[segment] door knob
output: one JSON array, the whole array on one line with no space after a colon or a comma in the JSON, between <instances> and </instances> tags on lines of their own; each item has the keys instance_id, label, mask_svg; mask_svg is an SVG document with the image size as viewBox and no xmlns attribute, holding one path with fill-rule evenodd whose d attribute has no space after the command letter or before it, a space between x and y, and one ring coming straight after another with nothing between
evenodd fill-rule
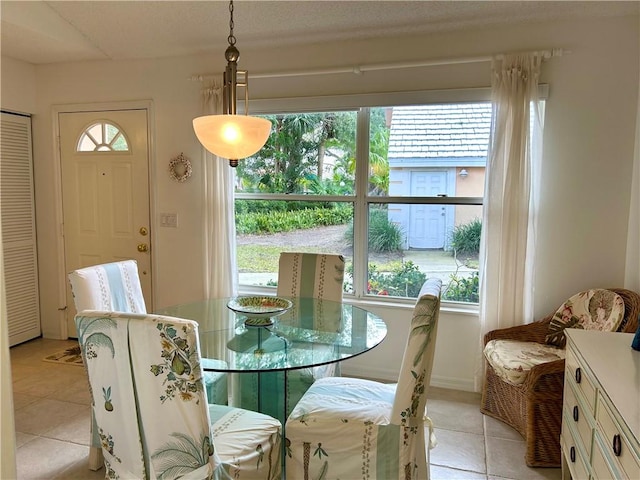
<instances>
[{"instance_id":1,"label":"door knob","mask_svg":"<svg viewBox=\"0 0 640 480\"><path fill-rule=\"evenodd\" d=\"M140 243L142 244L138 244L137 248L139 252L147 252L148 250L148 245L144 243Z\"/></svg>"}]
</instances>

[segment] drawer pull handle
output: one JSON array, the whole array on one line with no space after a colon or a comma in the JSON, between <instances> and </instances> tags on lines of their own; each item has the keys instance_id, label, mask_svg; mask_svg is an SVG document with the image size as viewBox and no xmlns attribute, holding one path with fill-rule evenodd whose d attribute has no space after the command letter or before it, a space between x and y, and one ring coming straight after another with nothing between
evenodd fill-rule
<instances>
[{"instance_id":1,"label":"drawer pull handle","mask_svg":"<svg viewBox=\"0 0 640 480\"><path fill-rule=\"evenodd\" d=\"M575 372L575 378L577 384L581 383L581 369L582 368L578 367Z\"/></svg>"},{"instance_id":2,"label":"drawer pull handle","mask_svg":"<svg viewBox=\"0 0 640 480\"><path fill-rule=\"evenodd\" d=\"M573 445L570 449L570 459L572 463L575 463L576 459L576 453L575 448Z\"/></svg>"},{"instance_id":3,"label":"drawer pull handle","mask_svg":"<svg viewBox=\"0 0 640 480\"><path fill-rule=\"evenodd\" d=\"M622 452L621 453L622 448L621 437L618 433L613 436L612 448L613 446L613 451L616 456L620 456Z\"/></svg>"},{"instance_id":4,"label":"drawer pull handle","mask_svg":"<svg viewBox=\"0 0 640 480\"><path fill-rule=\"evenodd\" d=\"M579 420L579 411L578 406L574 406L573 409L573 418L575 422L578 422Z\"/></svg>"}]
</instances>

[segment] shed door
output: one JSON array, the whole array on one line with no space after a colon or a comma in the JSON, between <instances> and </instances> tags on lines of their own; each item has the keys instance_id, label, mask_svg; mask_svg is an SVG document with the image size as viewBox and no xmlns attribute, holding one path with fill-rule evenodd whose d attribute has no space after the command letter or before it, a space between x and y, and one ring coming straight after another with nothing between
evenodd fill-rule
<instances>
[{"instance_id":1,"label":"shed door","mask_svg":"<svg viewBox=\"0 0 640 480\"><path fill-rule=\"evenodd\" d=\"M422 249L443 249L445 244L445 233L446 207L442 205L412 205L410 209L409 228L409 248ZM411 196L434 196L447 193L447 171L416 171L411 173Z\"/></svg>"}]
</instances>

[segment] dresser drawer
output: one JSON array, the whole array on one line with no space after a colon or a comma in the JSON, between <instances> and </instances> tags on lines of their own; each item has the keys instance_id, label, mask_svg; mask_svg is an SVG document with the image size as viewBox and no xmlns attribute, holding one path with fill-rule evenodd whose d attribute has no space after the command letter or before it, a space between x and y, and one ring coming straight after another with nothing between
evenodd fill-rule
<instances>
[{"instance_id":1,"label":"dresser drawer","mask_svg":"<svg viewBox=\"0 0 640 480\"><path fill-rule=\"evenodd\" d=\"M591 464L594 479L603 480L613 479L620 480L636 480L623 477L612 465L611 463L607 461L603 452L603 448L600 437L597 433L595 436L593 452Z\"/></svg>"},{"instance_id":2,"label":"dresser drawer","mask_svg":"<svg viewBox=\"0 0 640 480\"><path fill-rule=\"evenodd\" d=\"M576 432L578 432L583 450L587 452L591 452L593 425L594 421L593 412L584 407L584 403L579 401L572 385L569 382L565 383L563 406L563 417L564 422L570 424Z\"/></svg>"},{"instance_id":3,"label":"dresser drawer","mask_svg":"<svg viewBox=\"0 0 640 480\"><path fill-rule=\"evenodd\" d=\"M567 351L565 363L565 380L575 386L576 390L580 392L592 412L595 411L596 393L596 387L585 368L581 367L576 354L570 347Z\"/></svg>"},{"instance_id":4,"label":"dresser drawer","mask_svg":"<svg viewBox=\"0 0 640 480\"><path fill-rule=\"evenodd\" d=\"M587 467L588 461L583 458L583 454L575 439L572 435L569 428L565 430L564 427L561 437L561 446L564 458L569 469L572 480L589 480L589 475Z\"/></svg>"},{"instance_id":5,"label":"dresser drawer","mask_svg":"<svg viewBox=\"0 0 640 480\"><path fill-rule=\"evenodd\" d=\"M635 479L640 479L640 459L637 458L625 434L620 427L616 419L603 396L599 393L596 418L602 441L602 447L606 454L625 474L626 478Z\"/></svg>"}]
</instances>

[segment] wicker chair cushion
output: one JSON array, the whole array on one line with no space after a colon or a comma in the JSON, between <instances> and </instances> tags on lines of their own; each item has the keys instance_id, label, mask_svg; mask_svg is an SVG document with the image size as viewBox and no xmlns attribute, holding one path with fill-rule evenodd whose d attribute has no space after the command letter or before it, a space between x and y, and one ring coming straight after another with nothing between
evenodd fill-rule
<instances>
[{"instance_id":1,"label":"wicker chair cushion","mask_svg":"<svg viewBox=\"0 0 640 480\"><path fill-rule=\"evenodd\" d=\"M563 359L565 358L565 350L553 346L532 342L526 342L511 340L491 340L486 345L484 349L484 355L493 368L496 374L506 382L513 385L519 385L524 382L528 373L533 366L552 361Z\"/></svg>"},{"instance_id":2,"label":"wicker chair cushion","mask_svg":"<svg viewBox=\"0 0 640 480\"><path fill-rule=\"evenodd\" d=\"M594 289L582 292L573 296L562 305L555 313L549 325L549 332L546 337L546 344L564 348L566 341L564 328L579 328L587 330L616 331L623 319L625 310L624 302L621 296L612 291L604 289Z\"/></svg>"}]
</instances>

